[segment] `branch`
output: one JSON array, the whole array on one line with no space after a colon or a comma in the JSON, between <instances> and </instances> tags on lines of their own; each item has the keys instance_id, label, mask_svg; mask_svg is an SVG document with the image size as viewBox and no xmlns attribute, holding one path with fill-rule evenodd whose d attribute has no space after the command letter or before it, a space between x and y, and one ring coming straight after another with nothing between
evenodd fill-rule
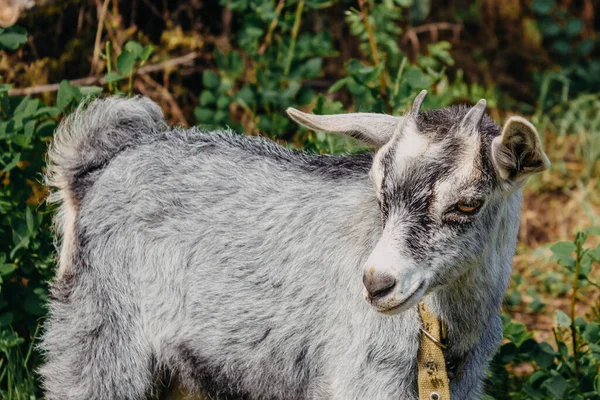
<instances>
[{"instance_id":1,"label":"branch","mask_svg":"<svg viewBox=\"0 0 600 400\"><path fill-rule=\"evenodd\" d=\"M155 64L142 67L137 70L137 75L143 75L167 69L190 62L197 58L198 54L195 52ZM49 84L34 86L28 88L16 89L11 89L8 93L9 96L22 96L57 91L59 87L59 83L52 84ZM103 85L105 82L103 76L90 76L69 81L73 85L92 85L97 83Z\"/></svg>"},{"instance_id":2,"label":"branch","mask_svg":"<svg viewBox=\"0 0 600 400\"><path fill-rule=\"evenodd\" d=\"M409 29L404 36L402 43L404 44L409 38L411 34L418 34L426 32L431 32L433 37L437 39L437 32L441 30L451 30L453 33L453 41L458 41L460 32L462 29L462 25L445 22L439 22L437 23L432 23L421 25L417 27Z\"/></svg>"},{"instance_id":3,"label":"branch","mask_svg":"<svg viewBox=\"0 0 600 400\"><path fill-rule=\"evenodd\" d=\"M93 55L91 66L90 74L94 74L96 71L100 56L100 45L104 23L108 7L110 0L105 0L101 8L97 3L97 11L99 8L98 25L95 40Z\"/></svg>"},{"instance_id":4,"label":"branch","mask_svg":"<svg viewBox=\"0 0 600 400\"><path fill-rule=\"evenodd\" d=\"M176 121L177 122L185 126L189 126L189 125L183 113L168 90L150 77L145 74L141 75L141 79L150 85L155 87L159 92L160 96L167 101L171 108L171 112Z\"/></svg>"},{"instance_id":5,"label":"branch","mask_svg":"<svg viewBox=\"0 0 600 400\"><path fill-rule=\"evenodd\" d=\"M413 49L413 60L419 52L419 43L418 34L428 32L430 33L432 42L437 42L438 40L440 30L448 30L452 31L453 35L452 41L455 43L458 42L462 28L462 24L454 24L446 22L439 22L437 23L432 23L426 24L407 30L401 42L401 45L405 45L409 40Z\"/></svg>"},{"instance_id":6,"label":"branch","mask_svg":"<svg viewBox=\"0 0 600 400\"><path fill-rule=\"evenodd\" d=\"M291 41L290 46L288 51L287 60L284 69L284 76L287 76L289 72L294 54L295 46L299 30L302 17L302 13L305 1L306 0L300 0L297 5L294 23L292 29L291 36Z\"/></svg>"},{"instance_id":7,"label":"branch","mask_svg":"<svg viewBox=\"0 0 600 400\"><path fill-rule=\"evenodd\" d=\"M275 15L274 19L272 20L267 32L264 43L261 46L259 50L259 54L263 55L267 48L270 44L272 39L272 34L274 30L278 23L281 12L285 4L285 0L280 0L276 8Z\"/></svg>"},{"instance_id":8,"label":"branch","mask_svg":"<svg viewBox=\"0 0 600 400\"><path fill-rule=\"evenodd\" d=\"M380 60L375 37L367 14L365 10L364 0L359 0L358 2L363 21L364 21L365 29L368 35L369 43L371 50L372 56L376 67L380 65ZM383 69L379 75L380 84L382 93L384 97L387 97L387 88L385 76Z\"/></svg>"}]
</instances>

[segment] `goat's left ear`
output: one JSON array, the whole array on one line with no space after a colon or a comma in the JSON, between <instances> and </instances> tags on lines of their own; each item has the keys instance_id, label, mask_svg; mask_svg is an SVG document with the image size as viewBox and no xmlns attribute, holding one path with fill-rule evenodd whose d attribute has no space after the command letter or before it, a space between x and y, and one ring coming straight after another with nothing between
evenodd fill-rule
<instances>
[{"instance_id":1,"label":"goat's left ear","mask_svg":"<svg viewBox=\"0 0 600 400\"><path fill-rule=\"evenodd\" d=\"M500 177L505 180L516 181L522 180L531 174L546 170L550 165L549 159L543 151L540 139L537 130L530 122L523 118L514 116L509 118L503 127L502 134L493 140L491 152L494 165Z\"/></svg>"}]
</instances>

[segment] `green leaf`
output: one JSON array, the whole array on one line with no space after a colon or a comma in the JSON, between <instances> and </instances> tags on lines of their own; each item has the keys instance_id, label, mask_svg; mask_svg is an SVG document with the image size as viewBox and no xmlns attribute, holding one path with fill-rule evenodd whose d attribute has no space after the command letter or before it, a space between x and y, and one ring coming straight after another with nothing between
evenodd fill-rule
<instances>
[{"instance_id":1,"label":"green leaf","mask_svg":"<svg viewBox=\"0 0 600 400\"><path fill-rule=\"evenodd\" d=\"M253 106L255 103L256 99L255 95L253 91L249 86L246 86L242 88L235 94L234 100L237 102L249 107Z\"/></svg>"},{"instance_id":2,"label":"green leaf","mask_svg":"<svg viewBox=\"0 0 600 400\"><path fill-rule=\"evenodd\" d=\"M117 72L111 71L106 74L104 78L106 84L116 82L124 78L123 77L123 76Z\"/></svg>"},{"instance_id":3,"label":"green leaf","mask_svg":"<svg viewBox=\"0 0 600 400\"><path fill-rule=\"evenodd\" d=\"M41 301L40 297L34 294L31 294L26 296L23 302L23 307L27 313L36 316L40 316L44 314L45 310L41 305Z\"/></svg>"},{"instance_id":4,"label":"green leaf","mask_svg":"<svg viewBox=\"0 0 600 400\"><path fill-rule=\"evenodd\" d=\"M52 118L56 118L62 112L60 108L54 107L41 107L34 113L34 117L36 117L36 118L41 116L46 115L50 116Z\"/></svg>"},{"instance_id":5,"label":"green leaf","mask_svg":"<svg viewBox=\"0 0 600 400\"><path fill-rule=\"evenodd\" d=\"M513 343L507 343L503 345L502 345L499 352L500 361L504 364L507 364L514 360L517 354L517 348L515 344Z\"/></svg>"},{"instance_id":6,"label":"green leaf","mask_svg":"<svg viewBox=\"0 0 600 400\"><path fill-rule=\"evenodd\" d=\"M580 261L579 274L579 278L581 279L585 279L591 271L591 269L593 261L593 256L588 250L583 256Z\"/></svg>"},{"instance_id":7,"label":"green leaf","mask_svg":"<svg viewBox=\"0 0 600 400\"><path fill-rule=\"evenodd\" d=\"M0 276L5 276L11 273L15 270L15 264L11 263L2 263L4 264L0 264Z\"/></svg>"},{"instance_id":8,"label":"green leaf","mask_svg":"<svg viewBox=\"0 0 600 400\"><path fill-rule=\"evenodd\" d=\"M383 69L384 65L380 64L374 67L365 65L360 61L355 59L351 59L347 64L347 69L349 74L364 85L365 84L371 83L376 81L381 73Z\"/></svg>"},{"instance_id":9,"label":"green leaf","mask_svg":"<svg viewBox=\"0 0 600 400\"><path fill-rule=\"evenodd\" d=\"M555 5L555 1L553 0L534 0L534 1L531 5L531 7L534 12L538 14L545 15L550 13L553 9Z\"/></svg>"},{"instance_id":10,"label":"green leaf","mask_svg":"<svg viewBox=\"0 0 600 400\"><path fill-rule=\"evenodd\" d=\"M560 39L555 41L552 45L552 50L562 55L566 55L570 53L571 51L571 46L569 42L565 40Z\"/></svg>"},{"instance_id":11,"label":"green leaf","mask_svg":"<svg viewBox=\"0 0 600 400\"><path fill-rule=\"evenodd\" d=\"M8 33L4 33L0 34L0 48L6 48L11 50L15 50L21 45L27 42L27 35L13 32Z\"/></svg>"},{"instance_id":12,"label":"green leaf","mask_svg":"<svg viewBox=\"0 0 600 400\"><path fill-rule=\"evenodd\" d=\"M79 89L82 95L88 97L88 96L93 97L95 97L99 95L102 91L102 87L96 86L80 86Z\"/></svg>"},{"instance_id":13,"label":"green leaf","mask_svg":"<svg viewBox=\"0 0 600 400\"><path fill-rule=\"evenodd\" d=\"M568 384L564 377L557 374L545 381L542 385L544 387L557 399L564 399L568 388Z\"/></svg>"},{"instance_id":14,"label":"green leaf","mask_svg":"<svg viewBox=\"0 0 600 400\"><path fill-rule=\"evenodd\" d=\"M242 57L239 53L234 51L230 51L227 55L227 59L228 69L231 73L233 77L237 79L242 75L244 68L244 61Z\"/></svg>"},{"instance_id":15,"label":"green leaf","mask_svg":"<svg viewBox=\"0 0 600 400\"><path fill-rule=\"evenodd\" d=\"M31 208L27 207L25 212L27 229L28 229L29 233L34 233L34 227L35 229L34 221L33 212L32 214Z\"/></svg>"},{"instance_id":16,"label":"green leaf","mask_svg":"<svg viewBox=\"0 0 600 400\"><path fill-rule=\"evenodd\" d=\"M573 242L565 241L561 241L563 242L558 242L552 245L550 248L554 255L570 255L574 252L576 251L576 247L574 243Z\"/></svg>"},{"instance_id":17,"label":"green leaf","mask_svg":"<svg viewBox=\"0 0 600 400\"><path fill-rule=\"evenodd\" d=\"M19 162L21 157L21 153L16 153L12 160L7 164L5 166L3 169L4 172L7 172L11 170L16 167Z\"/></svg>"},{"instance_id":18,"label":"green leaf","mask_svg":"<svg viewBox=\"0 0 600 400\"><path fill-rule=\"evenodd\" d=\"M328 93L333 93L339 90L345 86L346 86L347 80L349 78L342 78L336 82L328 89Z\"/></svg>"},{"instance_id":19,"label":"green leaf","mask_svg":"<svg viewBox=\"0 0 600 400\"><path fill-rule=\"evenodd\" d=\"M595 343L599 341L600 339L600 325L599 325L595 323L588 323L582 333L582 335L586 340L589 343Z\"/></svg>"},{"instance_id":20,"label":"green leaf","mask_svg":"<svg viewBox=\"0 0 600 400\"><path fill-rule=\"evenodd\" d=\"M153 45L148 45L146 46L145 46L139 56L139 58L142 62L146 62L150 57L154 51L154 49L155 49Z\"/></svg>"},{"instance_id":21,"label":"green leaf","mask_svg":"<svg viewBox=\"0 0 600 400\"><path fill-rule=\"evenodd\" d=\"M68 80L64 80L60 82L58 91L57 96L57 107L62 110L63 110L70 104L74 97L74 92L72 84Z\"/></svg>"},{"instance_id":22,"label":"green leaf","mask_svg":"<svg viewBox=\"0 0 600 400\"><path fill-rule=\"evenodd\" d=\"M42 122L37 128L36 131L36 135L40 137L40 138L49 136L53 135L54 131L55 128L57 124L56 122L52 120Z\"/></svg>"},{"instance_id":23,"label":"green leaf","mask_svg":"<svg viewBox=\"0 0 600 400\"><path fill-rule=\"evenodd\" d=\"M6 93L12 89L12 85L8 84L0 84L0 94L2 93Z\"/></svg>"},{"instance_id":24,"label":"green leaf","mask_svg":"<svg viewBox=\"0 0 600 400\"><path fill-rule=\"evenodd\" d=\"M568 21L568 22L565 28L566 33L568 37L572 38L579 35L582 31L584 27L584 25L583 21L579 18L573 18Z\"/></svg>"},{"instance_id":25,"label":"green leaf","mask_svg":"<svg viewBox=\"0 0 600 400\"><path fill-rule=\"evenodd\" d=\"M203 86L208 89L215 89L219 86L220 82L220 80L218 76L214 71L210 70L205 70L204 72L203 70L202 80Z\"/></svg>"},{"instance_id":26,"label":"green leaf","mask_svg":"<svg viewBox=\"0 0 600 400\"><path fill-rule=\"evenodd\" d=\"M135 60L134 56L129 51L125 50L118 57L116 61L116 66L119 72L123 75L129 75L132 71L134 66Z\"/></svg>"},{"instance_id":27,"label":"green leaf","mask_svg":"<svg viewBox=\"0 0 600 400\"><path fill-rule=\"evenodd\" d=\"M441 42L430 44L428 46L428 50L431 55L432 56L437 58L446 64L451 66L454 65L454 60L449 52L451 48L451 44L446 41L439 41Z\"/></svg>"},{"instance_id":28,"label":"green leaf","mask_svg":"<svg viewBox=\"0 0 600 400\"><path fill-rule=\"evenodd\" d=\"M571 325L571 321L568 315L567 314L560 310L556 310L555 314L555 318L558 325L559 326L565 327L569 327Z\"/></svg>"},{"instance_id":29,"label":"green leaf","mask_svg":"<svg viewBox=\"0 0 600 400\"><path fill-rule=\"evenodd\" d=\"M588 254L597 262L600 262L600 245L599 245L594 249L592 249L588 250Z\"/></svg>"},{"instance_id":30,"label":"green leaf","mask_svg":"<svg viewBox=\"0 0 600 400\"><path fill-rule=\"evenodd\" d=\"M6 312L0 315L0 327L3 328L9 327L12 323L14 319L13 313L11 312Z\"/></svg>"},{"instance_id":31,"label":"green leaf","mask_svg":"<svg viewBox=\"0 0 600 400\"><path fill-rule=\"evenodd\" d=\"M548 37L553 37L558 35L561 33L562 27L553 20L555 19L548 17L544 17L539 19L537 23L539 31L541 32L543 36Z\"/></svg>"},{"instance_id":32,"label":"green leaf","mask_svg":"<svg viewBox=\"0 0 600 400\"><path fill-rule=\"evenodd\" d=\"M214 105L216 101L216 97L215 96L211 91L207 90L203 90L200 95L199 101L200 105L204 107Z\"/></svg>"},{"instance_id":33,"label":"green leaf","mask_svg":"<svg viewBox=\"0 0 600 400\"><path fill-rule=\"evenodd\" d=\"M411 66L406 70L405 74L405 78L408 84L412 87L416 89L422 89L428 87L431 83L430 78L419 68L415 66Z\"/></svg>"},{"instance_id":34,"label":"green leaf","mask_svg":"<svg viewBox=\"0 0 600 400\"><path fill-rule=\"evenodd\" d=\"M504 330L504 337L515 344L518 347L532 336L532 334L527 332L525 325L519 322L510 321L505 325Z\"/></svg>"},{"instance_id":35,"label":"green leaf","mask_svg":"<svg viewBox=\"0 0 600 400\"><path fill-rule=\"evenodd\" d=\"M332 101L320 93L317 99L316 104L312 111L312 113L320 115L334 114L338 114L345 113L346 111L343 105L340 101Z\"/></svg>"},{"instance_id":36,"label":"green leaf","mask_svg":"<svg viewBox=\"0 0 600 400\"><path fill-rule=\"evenodd\" d=\"M554 365L554 359L558 354L552 347L551 345L545 342L539 343L538 344L533 353L533 358L537 365L541 368L547 369Z\"/></svg>"},{"instance_id":37,"label":"green leaf","mask_svg":"<svg viewBox=\"0 0 600 400\"><path fill-rule=\"evenodd\" d=\"M304 65L305 75L306 78L313 78L317 77L321 74L322 66L323 59L319 57L315 58L313 58L306 61Z\"/></svg>"},{"instance_id":38,"label":"green leaf","mask_svg":"<svg viewBox=\"0 0 600 400\"><path fill-rule=\"evenodd\" d=\"M585 56L592 52L594 48L594 42L591 38L587 38L582 41L581 41L577 47L577 51L579 55L584 56Z\"/></svg>"},{"instance_id":39,"label":"green leaf","mask_svg":"<svg viewBox=\"0 0 600 400\"><path fill-rule=\"evenodd\" d=\"M135 59L139 59L140 56L143 51L143 48L138 42L134 41L129 41L125 44L124 49L127 50L134 58Z\"/></svg>"},{"instance_id":40,"label":"green leaf","mask_svg":"<svg viewBox=\"0 0 600 400\"><path fill-rule=\"evenodd\" d=\"M600 236L600 226L595 226L597 227L591 227L586 230L589 235L593 235Z\"/></svg>"},{"instance_id":41,"label":"green leaf","mask_svg":"<svg viewBox=\"0 0 600 400\"><path fill-rule=\"evenodd\" d=\"M201 123L209 123L213 122L213 118L215 113L215 111L211 109L199 107L197 107L194 111L197 120Z\"/></svg>"},{"instance_id":42,"label":"green leaf","mask_svg":"<svg viewBox=\"0 0 600 400\"><path fill-rule=\"evenodd\" d=\"M217 108L221 110L226 110L231 102L231 98L230 97L225 95L222 95L218 97L216 104Z\"/></svg>"},{"instance_id":43,"label":"green leaf","mask_svg":"<svg viewBox=\"0 0 600 400\"><path fill-rule=\"evenodd\" d=\"M575 260L571 255L576 251L576 247L574 243L566 241L554 243L550 248L554 257L559 264L566 267L573 268L575 265Z\"/></svg>"}]
</instances>

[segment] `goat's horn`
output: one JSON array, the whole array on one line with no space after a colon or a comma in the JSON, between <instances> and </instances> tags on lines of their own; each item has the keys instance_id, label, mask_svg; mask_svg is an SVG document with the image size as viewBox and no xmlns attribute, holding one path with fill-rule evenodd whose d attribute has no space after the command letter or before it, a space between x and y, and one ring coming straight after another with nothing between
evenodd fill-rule
<instances>
[{"instance_id":1,"label":"goat's horn","mask_svg":"<svg viewBox=\"0 0 600 400\"><path fill-rule=\"evenodd\" d=\"M471 131L477 128L481 122L485 114L486 108L486 99L480 99L475 106L473 106L465 116L461 122L461 131Z\"/></svg>"},{"instance_id":2,"label":"goat's horn","mask_svg":"<svg viewBox=\"0 0 600 400\"><path fill-rule=\"evenodd\" d=\"M412 117L416 117L420 111L420 109L425 98L427 94L427 90L422 90L417 96L414 101L410 110L409 115Z\"/></svg>"}]
</instances>

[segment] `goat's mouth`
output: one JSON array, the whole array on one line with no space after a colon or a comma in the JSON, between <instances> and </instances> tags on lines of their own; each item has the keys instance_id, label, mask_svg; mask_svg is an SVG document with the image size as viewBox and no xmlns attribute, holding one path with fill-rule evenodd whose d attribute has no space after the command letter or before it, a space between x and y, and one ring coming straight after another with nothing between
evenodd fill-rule
<instances>
[{"instance_id":1,"label":"goat's mouth","mask_svg":"<svg viewBox=\"0 0 600 400\"><path fill-rule=\"evenodd\" d=\"M396 315L410 308L418 303L421 299L428 287L427 280L423 279L414 283L409 290L404 293L400 290L394 290L382 297L372 298L366 298L377 311L387 315Z\"/></svg>"}]
</instances>

